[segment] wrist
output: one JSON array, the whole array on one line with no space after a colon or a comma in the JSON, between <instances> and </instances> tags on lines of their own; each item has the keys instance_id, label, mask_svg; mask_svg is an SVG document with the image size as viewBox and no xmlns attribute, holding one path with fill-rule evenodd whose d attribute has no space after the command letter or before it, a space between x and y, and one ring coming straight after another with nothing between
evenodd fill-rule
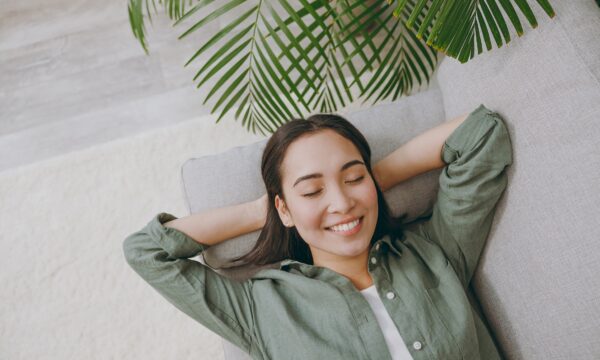
<instances>
[{"instance_id":1,"label":"wrist","mask_svg":"<svg viewBox=\"0 0 600 360\"><path fill-rule=\"evenodd\" d=\"M251 220L252 218L253 230L254 231L258 230L265 226L266 220L266 211L267 213L266 204L266 200L262 197L252 201L248 203L248 215Z\"/></svg>"}]
</instances>

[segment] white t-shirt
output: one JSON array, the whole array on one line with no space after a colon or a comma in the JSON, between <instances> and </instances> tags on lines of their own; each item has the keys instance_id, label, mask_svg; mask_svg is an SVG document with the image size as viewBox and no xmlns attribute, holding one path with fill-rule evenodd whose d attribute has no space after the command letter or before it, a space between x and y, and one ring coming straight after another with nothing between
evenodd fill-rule
<instances>
[{"instance_id":1,"label":"white t-shirt","mask_svg":"<svg viewBox=\"0 0 600 360\"><path fill-rule=\"evenodd\" d=\"M373 285L365 289L359 291L365 297L373 310L380 327L384 335L384 337L393 360L413 360L413 359L400 334L384 306L377 292L375 285Z\"/></svg>"}]
</instances>

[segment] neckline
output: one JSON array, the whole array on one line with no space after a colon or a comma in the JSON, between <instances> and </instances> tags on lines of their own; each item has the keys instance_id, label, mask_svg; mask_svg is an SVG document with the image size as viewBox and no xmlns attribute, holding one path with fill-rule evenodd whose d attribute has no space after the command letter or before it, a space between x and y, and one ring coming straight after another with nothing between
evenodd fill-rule
<instances>
[{"instance_id":1,"label":"neckline","mask_svg":"<svg viewBox=\"0 0 600 360\"><path fill-rule=\"evenodd\" d=\"M367 292L371 291L375 289L375 284L372 284L372 285L364 289L358 291L363 292Z\"/></svg>"}]
</instances>

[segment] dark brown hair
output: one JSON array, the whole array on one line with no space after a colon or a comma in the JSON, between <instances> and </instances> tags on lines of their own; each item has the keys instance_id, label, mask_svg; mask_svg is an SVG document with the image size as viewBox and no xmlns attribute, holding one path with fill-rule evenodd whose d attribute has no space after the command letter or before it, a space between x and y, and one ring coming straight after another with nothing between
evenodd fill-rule
<instances>
[{"instance_id":1,"label":"dark brown hair","mask_svg":"<svg viewBox=\"0 0 600 360\"><path fill-rule=\"evenodd\" d=\"M355 126L343 117L335 114L314 114L305 119L293 119L280 127L274 132L268 141L262 154L261 173L267 191L268 203L266 222L253 249L246 254L233 259L234 262L241 261L241 265L249 264L260 265L271 264L288 258L308 264L313 264L310 248L298 233L295 227L288 228L283 225L274 204L274 199L277 194L285 201L283 196L281 167L286 151L290 144L303 135L312 134L327 129L332 130L352 142L360 153L370 175L374 179L371 167L371 150L365 138ZM377 193L378 205L378 218L374 234L370 242L371 247L375 241L387 234L393 237L399 237L403 230L403 222L407 215L393 217L381 190L374 180Z\"/></svg>"}]
</instances>

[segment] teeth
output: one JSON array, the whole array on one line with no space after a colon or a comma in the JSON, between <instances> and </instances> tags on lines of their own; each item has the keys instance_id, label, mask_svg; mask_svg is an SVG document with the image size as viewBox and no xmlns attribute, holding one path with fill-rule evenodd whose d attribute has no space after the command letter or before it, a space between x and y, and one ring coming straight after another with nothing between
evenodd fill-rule
<instances>
[{"instance_id":1,"label":"teeth","mask_svg":"<svg viewBox=\"0 0 600 360\"><path fill-rule=\"evenodd\" d=\"M334 226L330 228L331 230L336 231L346 231L350 230L356 226L357 226L360 220L361 219L358 219L350 223Z\"/></svg>"}]
</instances>

